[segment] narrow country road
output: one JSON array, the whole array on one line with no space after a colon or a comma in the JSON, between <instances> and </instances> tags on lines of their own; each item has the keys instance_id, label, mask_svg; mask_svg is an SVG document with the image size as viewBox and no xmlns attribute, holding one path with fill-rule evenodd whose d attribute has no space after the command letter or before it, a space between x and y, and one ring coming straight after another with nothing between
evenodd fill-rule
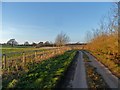
<instances>
[{"instance_id":1,"label":"narrow country road","mask_svg":"<svg viewBox=\"0 0 120 90\"><path fill-rule=\"evenodd\" d=\"M87 87L86 74L85 67L83 57L83 55L81 51L79 51L77 59L77 66L76 66L74 78L72 82L72 88L87 88L88 86Z\"/></svg>"},{"instance_id":2,"label":"narrow country road","mask_svg":"<svg viewBox=\"0 0 120 90\"><path fill-rule=\"evenodd\" d=\"M85 51L83 51L87 54L85 55L88 55L90 61L91 60L90 64L95 67L97 68L97 72L102 75L103 78L106 82L110 88L118 88L118 78L111 73L108 69L108 67L107 69L104 65L97 61L95 57L94 57L89 53Z\"/></svg>"}]
</instances>

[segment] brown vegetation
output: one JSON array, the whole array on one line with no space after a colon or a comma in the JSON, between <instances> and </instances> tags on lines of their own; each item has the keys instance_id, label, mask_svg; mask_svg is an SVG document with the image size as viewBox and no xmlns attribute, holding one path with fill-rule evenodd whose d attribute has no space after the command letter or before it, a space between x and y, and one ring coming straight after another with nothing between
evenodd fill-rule
<instances>
[{"instance_id":1,"label":"brown vegetation","mask_svg":"<svg viewBox=\"0 0 120 90\"><path fill-rule=\"evenodd\" d=\"M96 58L98 58L100 62L101 62L111 70L113 74L114 73L116 76L120 77L120 56L118 50L118 33L119 35L118 28L119 30L118 26L119 28L118 20L118 16L117 12L114 12L114 14L107 16L107 18L108 22L106 24L105 20L102 20L100 24L100 27L99 28L94 30L93 34L93 38L88 44L86 47L89 51L91 51L94 56L96 56ZM115 8L114 11L117 11L118 8Z\"/></svg>"}]
</instances>

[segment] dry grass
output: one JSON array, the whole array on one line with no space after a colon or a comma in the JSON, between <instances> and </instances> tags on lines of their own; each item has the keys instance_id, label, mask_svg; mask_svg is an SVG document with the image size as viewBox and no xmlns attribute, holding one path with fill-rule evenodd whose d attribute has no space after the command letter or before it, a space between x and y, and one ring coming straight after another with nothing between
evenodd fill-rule
<instances>
[{"instance_id":1,"label":"dry grass","mask_svg":"<svg viewBox=\"0 0 120 90\"><path fill-rule=\"evenodd\" d=\"M96 58L106 66L112 71L112 73L119 77L120 77L120 72L117 70L120 70L120 56L118 50L118 34L114 33L107 35L102 35L95 38L90 42L92 43L90 43L86 46L86 50L87 48Z\"/></svg>"}]
</instances>

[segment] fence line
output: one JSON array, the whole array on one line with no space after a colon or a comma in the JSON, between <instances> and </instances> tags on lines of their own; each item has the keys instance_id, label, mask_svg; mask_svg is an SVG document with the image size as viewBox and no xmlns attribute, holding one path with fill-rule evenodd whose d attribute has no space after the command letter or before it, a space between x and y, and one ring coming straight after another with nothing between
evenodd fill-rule
<instances>
[{"instance_id":1,"label":"fence line","mask_svg":"<svg viewBox=\"0 0 120 90\"><path fill-rule=\"evenodd\" d=\"M29 54L29 52L22 52L22 55L20 52L20 56L17 57L19 58L7 58L7 54L3 54L2 57L2 69L4 70L6 70L11 71L9 70L13 71L11 70L17 70L17 71L21 69L21 68L24 69L24 67L25 67L27 63L32 62L32 63L35 62L40 62L41 61L52 57L63 53L68 50L69 50L71 49L67 47L63 47L61 48L50 49L43 51L41 51L37 50L33 51L33 54ZM17 53L12 53L15 54Z\"/></svg>"}]
</instances>

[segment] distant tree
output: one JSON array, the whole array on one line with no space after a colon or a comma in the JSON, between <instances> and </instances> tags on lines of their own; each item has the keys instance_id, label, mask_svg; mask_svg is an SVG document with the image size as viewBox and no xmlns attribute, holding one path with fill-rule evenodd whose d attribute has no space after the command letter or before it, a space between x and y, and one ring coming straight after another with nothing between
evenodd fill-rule
<instances>
[{"instance_id":1,"label":"distant tree","mask_svg":"<svg viewBox=\"0 0 120 90\"><path fill-rule=\"evenodd\" d=\"M38 48L43 46L45 44L43 42L39 42L36 47Z\"/></svg>"},{"instance_id":2,"label":"distant tree","mask_svg":"<svg viewBox=\"0 0 120 90\"><path fill-rule=\"evenodd\" d=\"M37 44L33 42L32 45L32 46L36 46Z\"/></svg>"},{"instance_id":3,"label":"distant tree","mask_svg":"<svg viewBox=\"0 0 120 90\"><path fill-rule=\"evenodd\" d=\"M76 44L80 44L80 42L76 42L78 43L74 43Z\"/></svg>"},{"instance_id":4,"label":"distant tree","mask_svg":"<svg viewBox=\"0 0 120 90\"><path fill-rule=\"evenodd\" d=\"M43 42L39 42L38 45L43 46L44 43Z\"/></svg>"},{"instance_id":5,"label":"distant tree","mask_svg":"<svg viewBox=\"0 0 120 90\"><path fill-rule=\"evenodd\" d=\"M29 45L29 42L27 41L23 44L25 45Z\"/></svg>"},{"instance_id":6,"label":"distant tree","mask_svg":"<svg viewBox=\"0 0 120 90\"><path fill-rule=\"evenodd\" d=\"M51 46L53 43L51 40L50 42Z\"/></svg>"},{"instance_id":7,"label":"distant tree","mask_svg":"<svg viewBox=\"0 0 120 90\"><path fill-rule=\"evenodd\" d=\"M58 34L55 40L55 44L58 46L62 46L66 44L70 41L70 39L65 33L62 33Z\"/></svg>"},{"instance_id":8,"label":"distant tree","mask_svg":"<svg viewBox=\"0 0 120 90\"><path fill-rule=\"evenodd\" d=\"M50 44L49 40L48 42L47 40L44 44L45 46L49 46Z\"/></svg>"},{"instance_id":9,"label":"distant tree","mask_svg":"<svg viewBox=\"0 0 120 90\"><path fill-rule=\"evenodd\" d=\"M8 45L12 45L12 47L19 44L18 43L15 39L10 39L7 43Z\"/></svg>"}]
</instances>

